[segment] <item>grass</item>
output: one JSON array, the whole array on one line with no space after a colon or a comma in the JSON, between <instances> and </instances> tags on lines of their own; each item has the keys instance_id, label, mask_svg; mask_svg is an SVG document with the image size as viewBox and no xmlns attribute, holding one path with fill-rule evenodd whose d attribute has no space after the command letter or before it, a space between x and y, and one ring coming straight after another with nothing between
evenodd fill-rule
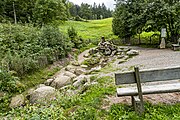
<instances>
[{"instance_id":1,"label":"grass","mask_svg":"<svg viewBox=\"0 0 180 120\"><path fill-rule=\"evenodd\" d=\"M70 27L74 27L77 31L79 36L80 36L84 39L98 40L102 38L100 37L103 36L108 39L115 38L117 38L117 36L114 36L112 30L112 18L106 18L108 19L98 20L90 20L86 22L76 21L68 21L64 23L64 24L60 26L61 31L67 33L68 28Z\"/></svg>"},{"instance_id":2,"label":"grass","mask_svg":"<svg viewBox=\"0 0 180 120\"><path fill-rule=\"evenodd\" d=\"M32 74L24 76L20 81L24 84L26 89L30 88L36 86L34 85L42 84L49 78L55 74L55 73L61 69L62 68L56 67L55 67L51 69L50 70L47 66L47 68L39 70L40 71L35 72Z\"/></svg>"},{"instance_id":3,"label":"grass","mask_svg":"<svg viewBox=\"0 0 180 120\"><path fill-rule=\"evenodd\" d=\"M146 44L147 48L148 46L151 47L154 45L160 44L159 43L159 37L157 36L153 36L152 38L151 36L154 34L161 34L158 32L142 32L140 35L141 43L145 46L144 44ZM134 42L137 43L138 43L139 37L139 35L135 35L134 38ZM150 42L150 37L151 37L151 40L151 45Z\"/></svg>"}]
</instances>

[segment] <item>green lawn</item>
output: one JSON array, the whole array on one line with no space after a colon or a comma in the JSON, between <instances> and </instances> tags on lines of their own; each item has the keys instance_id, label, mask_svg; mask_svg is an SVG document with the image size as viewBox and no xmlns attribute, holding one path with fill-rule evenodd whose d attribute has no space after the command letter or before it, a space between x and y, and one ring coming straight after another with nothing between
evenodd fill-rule
<instances>
[{"instance_id":1,"label":"green lawn","mask_svg":"<svg viewBox=\"0 0 180 120\"><path fill-rule=\"evenodd\" d=\"M76 21L68 21L64 23L64 24L60 26L61 31L67 33L68 28L70 27L74 27L78 33L78 35L82 37L84 39L89 39L96 40L101 38L101 36L105 36L106 39L110 39L115 37L117 37L113 35L112 28L112 18L106 18L108 19L98 20L90 20L86 22Z\"/></svg>"}]
</instances>

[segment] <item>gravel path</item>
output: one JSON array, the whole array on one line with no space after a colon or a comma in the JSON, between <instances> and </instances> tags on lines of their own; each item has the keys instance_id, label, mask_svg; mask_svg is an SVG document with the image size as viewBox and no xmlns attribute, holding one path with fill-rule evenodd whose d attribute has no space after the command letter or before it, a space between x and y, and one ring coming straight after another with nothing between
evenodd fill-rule
<instances>
[{"instance_id":1,"label":"gravel path","mask_svg":"<svg viewBox=\"0 0 180 120\"><path fill-rule=\"evenodd\" d=\"M144 48L134 47L136 48L132 48L140 51L140 54L137 56L131 59L127 62L120 64L118 64L114 63L118 66L117 67L139 66L141 70L142 69L157 68L171 67L178 66L180 66L180 51L173 51L169 49L156 49L148 48Z\"/></svg>"}]
</instances>

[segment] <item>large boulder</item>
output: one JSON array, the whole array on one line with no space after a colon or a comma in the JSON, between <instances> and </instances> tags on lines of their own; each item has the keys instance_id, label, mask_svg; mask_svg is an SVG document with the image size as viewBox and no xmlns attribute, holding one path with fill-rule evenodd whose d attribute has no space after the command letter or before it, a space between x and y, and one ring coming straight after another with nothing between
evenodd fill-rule
<instances>
[{"instance_id":1,"label":"large boulder","mask_svg":"<svg viewBox=\"0 0 180 120\"><path fill-rule=\"evenodd\" d=\"M21 94L19 95L14 96L16 97L12 97L9 107L12 108L20 107L20 106L24 105L25 101L25 97Z\"/></svg>"},{"instance_id":2,"label":"large boulder","mask_svg":"<svg viewBox=\"0 0 180 120\"><path fill-rule=\"evenodd\" d=\"M57 76L57 78L52 82L51 86L57 88L55 89L60 89L62 87L67 85L71 83L71 78L67 76L61 75Z\"/></svg>"},{"instance_id":3,"label":"large boulder","mask_svg":"<svg viewBox=\"0 0 180 120\"><path fill-rule=\"evenodd\" d=\"M56 97L56 92L55 88L49 86L46 86L38 88L31 93L30 98L30 103L33 104L35 103L40 104L46 104L50 101L55 99Z\"/></svg>"}]
</instances>

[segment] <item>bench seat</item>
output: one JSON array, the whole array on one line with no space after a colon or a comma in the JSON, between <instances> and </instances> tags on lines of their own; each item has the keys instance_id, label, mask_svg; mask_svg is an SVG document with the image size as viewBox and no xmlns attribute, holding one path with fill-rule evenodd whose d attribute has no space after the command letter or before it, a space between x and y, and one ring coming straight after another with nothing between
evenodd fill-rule
<instances>
[{"instance_id":1,"label":"bench seat","mask_svg":"<svg viewBox=\"0 0 180 120\"><path fill-rule=\"evenodd\" d=\"M164 93L179 92L180 92L180 82L178 83L165 84L155 85L146 85L142 86L142 94L151 94ZM134 96L138 95L138 92L137 87L129 87L127 88L117 88L117 95L118 97L123 96Z\"/></svg>"}]
</instances>

